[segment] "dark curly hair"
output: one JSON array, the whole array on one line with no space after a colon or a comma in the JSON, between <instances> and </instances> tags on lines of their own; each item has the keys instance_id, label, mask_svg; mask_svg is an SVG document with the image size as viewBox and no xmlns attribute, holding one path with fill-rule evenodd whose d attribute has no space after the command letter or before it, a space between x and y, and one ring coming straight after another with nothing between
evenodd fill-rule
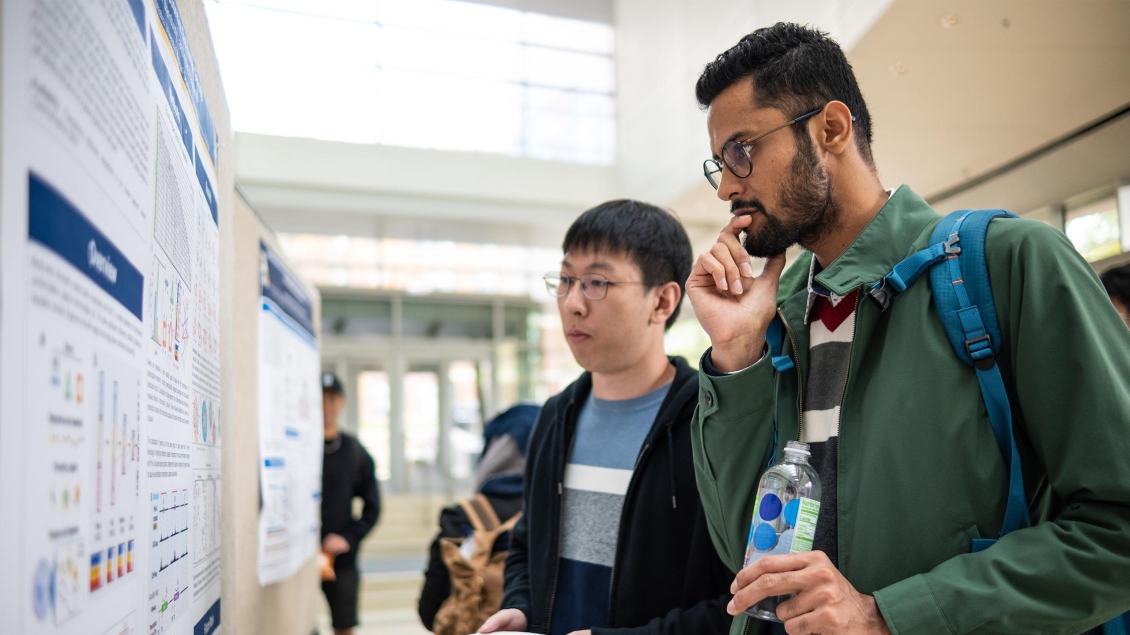
<instances>
[{"instance_id":1,"label":"dark curly hair","mask_svg":"<svg viewBox=\"0 0 1130 635\"><path fill-rule=\"evenodd\" d=\"M866 161L873 163L871 148L872 137L871 118L851 66L839 44L822 31L803 25L783 22L759 29L744 37L734 46L706 65L696 84L696 97L701 107L707 108L718 95L739 81L749 78L753 84L756 103L761 107L776 108L793 117L821 108L830 101L843 101L855 117L854 128L858 149ZM794 127L795 135L805 134L803 127Z\"/></svg>"},{"instance_id":2,"label":"dark curly hair","mask_svg":"<svg viewBox=\"0 0 1130 635\"><path fill-rule=\"evenodd\" d=\"M1114 298L1121 302L1125 307L1130 307L1130 265L1124 265L1122 266L1113 268L1106 271L1100 276L1100 279L1110 297Z\"/></svg>"}]
</instances>

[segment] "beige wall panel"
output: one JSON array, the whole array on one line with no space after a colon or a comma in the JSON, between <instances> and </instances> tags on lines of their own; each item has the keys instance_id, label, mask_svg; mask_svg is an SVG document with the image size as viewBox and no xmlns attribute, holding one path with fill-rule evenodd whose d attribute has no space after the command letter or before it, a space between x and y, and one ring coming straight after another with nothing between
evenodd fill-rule
<instances>
[{"instance_id":1,"label":"beige wall panel","mask_svg":"<svg viewBox=\"0 0 1130 635\"><path fill-rule=\"evenodd\" d=\"M271 245L271 238L252 210L235 195L230 119L202 1L177 0L218 134L218 194L220 231L220 303L222 398L225 416L222 452L222 617L223 631L229 635L309 635L313 630L320 601L320 588L316 560L312 560L290 580L263 588L259 586L257 574L258 468L258 353L259 241L262 236ZM310 289L316 308L319 304L316 292Z\"/></svg>"}]
</instances>

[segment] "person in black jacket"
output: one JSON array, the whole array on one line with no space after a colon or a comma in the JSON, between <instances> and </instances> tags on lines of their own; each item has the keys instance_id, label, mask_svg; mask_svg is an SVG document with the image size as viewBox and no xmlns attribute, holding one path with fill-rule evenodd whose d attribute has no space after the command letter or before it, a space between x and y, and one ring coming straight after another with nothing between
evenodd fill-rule
<instances>
[{"instance_id":1,"label":"person in black jacket","mask_svg":"<svg viewBox=\"0 0 1130 635\"><path fill-rule=\"evenodd\" d=\"M523 472L530 433L541 408L531 404L518 404L497 415L484 429L484 447L476 472L476 492L483 494L500 522L504 523L521 511ZM443 603L451 593L451 577L442 557L440 538L465 538L471 535L473 527L462 505L455 504L442 509L439 519L440 531L430 546L430 556L418 605L418 612L424 626L432 631L436 615ZM507 550L508 541L499 537L491 554Z\"/></svg>"},{"instance_id":2,"label":"person in black jacket","mask_svg":"<svg viewBox=\"0 0 1130 635\"><path fill-rule=\"evenodd\" d=\"M546 275L547 288L556 298L571 353L587 373L544 405L531 438L525 475L524 514L511 533L502 608L483 625L479 632L522 631L552 634L680 635L726 633L732 621L725 609L732 577L713 548L696 486L689 425L698 397L697 374L682 359L665 356L664 333L676 319L693 256L686 232L672 215L651 205L628 200L607 202L582 214L566 233L561 271Z\"/></svg>"},{"instance_id":3,"label":"person in black jacket","mask_svg":"<svg viewBox=\"0 0 1130 635\"><path fill-rule=\"evenodd\" d=\"M360 543L376 524L380 514L380 495L373 459L356 438L341 431L338 426L338 419L345 405L344 390L339 380L331 373L322 373L324 421L325 429L321 513L322 551L334 556L334 581L323 581L322 588L330 607L332 623L336 635L351 635L358 623L357 614L359 579L356 560ZM353 498L363 499L363 510L360 518L353 517Z\"/></svg>"}]
</instances>

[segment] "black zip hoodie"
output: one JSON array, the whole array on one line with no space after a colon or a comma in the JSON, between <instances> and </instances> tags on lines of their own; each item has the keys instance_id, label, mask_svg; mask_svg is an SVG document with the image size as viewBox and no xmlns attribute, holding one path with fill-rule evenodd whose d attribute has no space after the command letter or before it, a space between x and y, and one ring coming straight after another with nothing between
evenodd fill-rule
<instances>
[{"instance_id":1,"label":"black zip hoodie","mask_svg":"<svg viewBox=\"0 0 1130 635\"><path fill-rule=\"evenodd\" d=\"M730 598L729 588L734 576L720 560L712 544L696 486L689 425L698 399L697 374L682 358L671 357L677 373L640 452L624 501L610 592L608 628L594 629L594 635L604 633L620 635L691 635L726 634L732 618L724 610ZM557 582L564 473L580 409L592 391L591 375L587 372L562 392L546 401L530 439L523 497L525 513L511 533L510 549L505 568L505 591L501 608L517 608L526 615L530 632L545 633L550 625Z\"/></svg>"}]
</instances>

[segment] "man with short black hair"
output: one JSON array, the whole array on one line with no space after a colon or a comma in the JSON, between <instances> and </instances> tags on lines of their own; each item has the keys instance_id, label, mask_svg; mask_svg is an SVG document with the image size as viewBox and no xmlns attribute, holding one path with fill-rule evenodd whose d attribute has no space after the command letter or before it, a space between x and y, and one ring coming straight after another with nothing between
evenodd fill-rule
<instances>
[{"instance_id":1,"label":"man with short black hair","mask_svg":"<svg viewBox=\"0 0 1130 635\"><path fill-rule=\"evenodd\" d=\"M755 31L707 65L695 89L705 110L712 157L704 163L704 174L734 215L710 250L700 256L686 284L687 295L712 345L701 360L699 404L692 430L699 487L715 545L736 576L730 614L738 615L768 596L781 597L776 624L739 615L732 633L781 633L953 635L957 633L1076 634L1091 630L1130 608L1130 363L1130 334L1106 300L1094 272L1061 232L1031 219L997 219L982 230L984 250L961 260L986 265L992 303L962 314L966 351L978 367L962 361L949 340L935 300L968 293L959 275L934 290L933 280L891 287L895 266L914 254L926 254L948 275L958 269L945 263L966 248L955 228L944 245L931 235L944 219L907 186L885 191L871 157L871 119L851 67L837 43L814 28L782 23ZM823 486L812 552L763 557L742 568L759 478L778 448L794 438L809 444ZM1022 477L1011 483L1004 453L1014 432ZM1032 522L1002 536L1005 512L1014 509ZM995 306L1000 341L991 342L980 313ZM992 393L994 421L990 421L980 380L1004 383ZM806 250L787 272L784 251L796 243ZM1011 403L1012 433L994 435ZM756 276L751 257L769 259Z\"/></svg>"},{"instance_id":2,"label":"man with short black hair","mask_svg":"<svg viewBox=\"0 0 1130 635\"><path fill-rule=\"evenodd\" d=\"M375 471L375 462L357 438L340 430L339 419L347 403L344 388L334 373L324 372L322 376L324 427L324 447L321 515L322 551L333 557L334 579L322 581L323 591L329 604L335 635L351 635L358 622L359 573L357 569L357 554L361 541L374 527L380 516L380 493ZM363 502L361 518L354 518L353 511L353 498L361 498Z\"/></svg>"},{"instance_id":3,"label":"man with short black hair","mask_svg":"<svg viewBox=\"0 0 1130 635\"><path fill-rule=\"evenodd\" d=\"M1101 280L1114 306L1125 322L1130 326L1130 264L1109 269L1101 275Z\"/></svg>"},{"instance_id":4,"label":"man with short black hair","mask_svg":"<svg viewBox=\"0 0 1130 635\"><path fill-rule=\"evenodd\" d=\"M677 317L693 255L685 230L671 214L648 204L623 199L602 204L580 215L565 235L561 270L546 276L547 288L556 299L569 348L586 373L543 407L528 448L524 497L524 515L512 532L502 609L485 623L480 632L519 631L565 635L571 633L660 634L721 633L730 625L725 610L730 576L711 545L695 483L689 425L698 389L694 371L681 359L665 355L664 333Z\"/></svg>"}]
</instances>

